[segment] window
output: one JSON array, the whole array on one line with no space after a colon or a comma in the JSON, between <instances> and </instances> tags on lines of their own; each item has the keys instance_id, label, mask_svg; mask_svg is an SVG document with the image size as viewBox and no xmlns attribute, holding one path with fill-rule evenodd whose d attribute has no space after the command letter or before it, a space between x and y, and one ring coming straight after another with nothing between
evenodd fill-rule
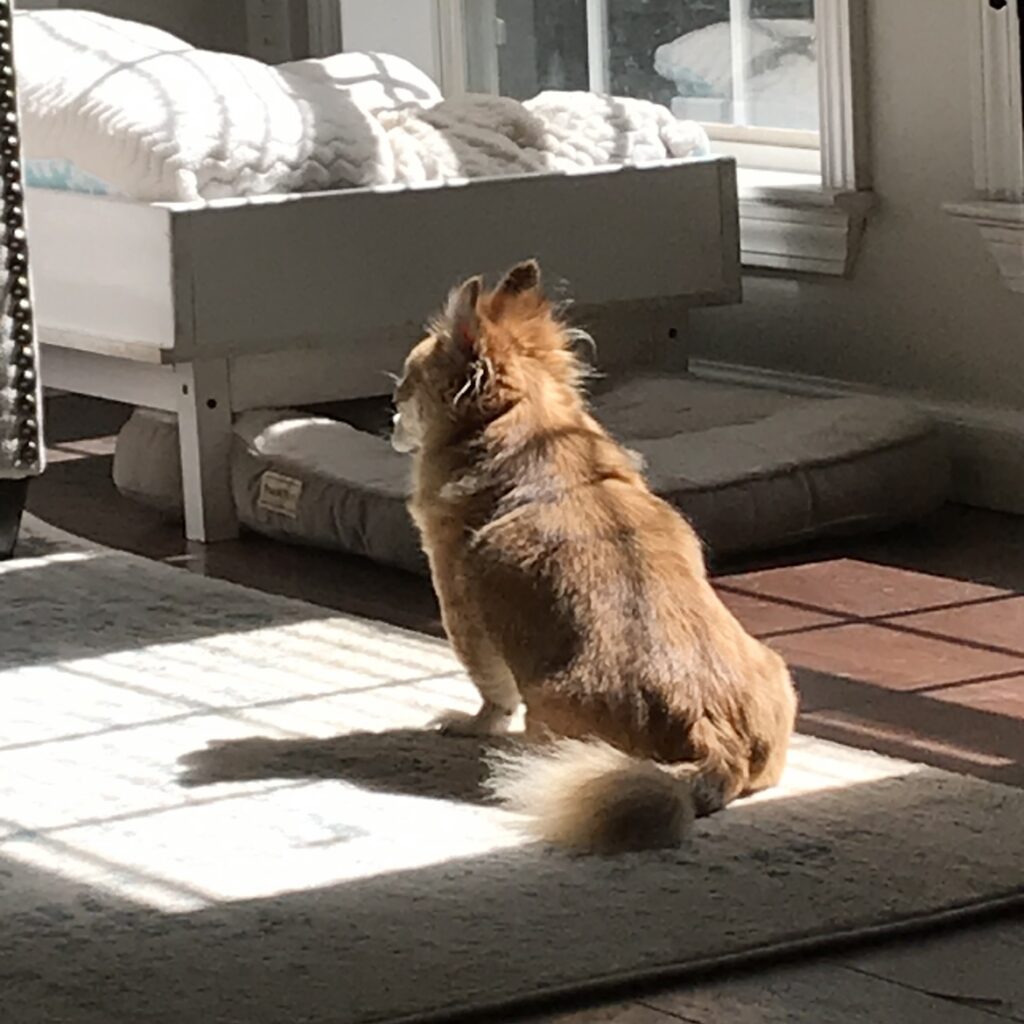
<instances>
[{"instance_id":1,"label":"window","mask_svg":"<svg viewBox=\"0 0 1024 1024\"><path fill-rule=\"evenodd\" d=\"M743 167L811 174L819 173L819 97L814 0L470 0L456 3L463 15L465 88L526 98L543 89L584 89L653 100L671 108L679 117L703 122L718 151L734 155Z\"/></svg>"},{"instance_id":2,"label":"window","mask_svg":"<svg viewBox=\"0 0 1024 1024\"><path fill-rule=\"evenodd\" d=\"M413 60L435 77L447 95L473 90L526 98L544 89L589 89L654 100L705 125L717 152L735 157L739 166L743 259L747 266L837 275L850 273L870 203L863 102L863 29L867 0L306 0L310 3L341 3L341 33L347 48L388 50Z\"/></svg>"}]
</instances>

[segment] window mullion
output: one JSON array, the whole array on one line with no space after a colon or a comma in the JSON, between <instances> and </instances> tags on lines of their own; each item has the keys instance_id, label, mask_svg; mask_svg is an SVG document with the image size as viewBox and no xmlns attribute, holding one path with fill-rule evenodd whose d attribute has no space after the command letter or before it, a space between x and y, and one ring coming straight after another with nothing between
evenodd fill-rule
<instances>
[{"instance_id":1,"label":"window mullion","mask_svg":"<svg viewBox=\"0 0 1024 1024\"><path fill-rule=\"evenodd\" d=\"M864 0L815 0L822 176L822 187L839 191L868 188L870 184L866 137L864 61Z\"/></svg>"},{"instance_id":2,"label":"window mullion","mask_svg":"<svg viewBox=\"0 0 1024 1024\"><path fill-rule=\"evenodd\" d=\"M1024 201L1024 112L1022 105L1020 33L1011 9L994 10L979 2L969 13L971 30L969 38L975 62L974 80L975 182L977 192L985 199Z\"/></svg>"},{"instance_id":3,"label":"window mullion","mask_svg":"<svg viewBox=\"0 0 1024 1024\"><path fill-rule=\"evenodd\" d=\"M750 35L750 22L751 0L729 0L731 73L732 87L732 121L736 126L748 125L749 115L747 107L747 72L749 63L748 42Z\"/></svg>"},{"instance_id":4,"label":"window mullion","mask_svg":"<svg viewBox=\"0 0 1024 1024\"><path fill-rule=\"evenodd\" d=\"M610 53L608 0L586 0L587 46L589 87L592 92L607 94L611 91L611 82L609 62Z\"/></svg>"},{"instance_id":5,"label":"window mullion","mask_svg":"<svg viewBox=\"0 0 1024 1024\"><path fill-rule=\"evenodd\" d=\"M469 76L466 43L466 12L464 0L435 0L437 65L439 69L440 87L446 97L457 97L465 94L469 88Z\"/></svg>"}]
</instances>

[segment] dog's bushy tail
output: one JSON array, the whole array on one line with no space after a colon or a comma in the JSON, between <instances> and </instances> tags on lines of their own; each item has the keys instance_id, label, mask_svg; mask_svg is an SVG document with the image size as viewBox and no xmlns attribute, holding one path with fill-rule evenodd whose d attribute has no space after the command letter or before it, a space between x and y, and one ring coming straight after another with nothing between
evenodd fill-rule
<instances>
[{"instance_id":1,"label":"dog's bushy tail","mask_svg":"<svg viewBox=\"0 0 1024 1024\"><path fill-rule=\"evenodd\" d=\"M526 828L537 838L577 853L610 854L678 846L697 816L713 809L704 805L701 769L693 764L661 765L632 757L601 741L561 740L553 744L498 754L492 759L489 788L505 808L524 817Z\"/></svg>"}]
</instances>

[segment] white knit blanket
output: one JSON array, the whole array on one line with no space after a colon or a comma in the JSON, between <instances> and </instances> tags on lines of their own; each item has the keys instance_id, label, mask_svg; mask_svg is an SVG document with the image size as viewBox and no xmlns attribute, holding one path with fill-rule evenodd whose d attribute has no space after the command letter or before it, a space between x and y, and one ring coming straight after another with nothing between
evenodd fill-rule
<instances>
[{"instance_id":1,"label":"white knit blanket","mask_svg":"<svg viewBox=\"0 0 1024 1024\"><path fill-rule=\"evenodd\" d=\"M165 32L132 22L77 10L52 10L17 14L15 49L22 103L25 156L29 161L60 160L122 195L145 201L180 201L361 186L412 184L519 173L565 172L612 164L641 163L706 154L708 138L697 124L677 120L666 108L645 101L575 93L547 92L526 103L486 95L444 100L428 77L400 58L373 54L348 54L272 67L249 58L198 49Z\"/></svg>"}]
</instances>

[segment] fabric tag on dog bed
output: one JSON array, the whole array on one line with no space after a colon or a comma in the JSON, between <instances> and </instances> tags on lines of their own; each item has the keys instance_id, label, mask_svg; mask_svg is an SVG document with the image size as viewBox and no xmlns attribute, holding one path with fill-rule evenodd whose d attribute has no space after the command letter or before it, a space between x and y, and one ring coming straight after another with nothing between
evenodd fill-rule
<instances>
[{"instance_id":1,"label":"fabric tag on dog bed","mask_svg":"<svg viewBox=\"0 0 1024 1024\"><path fill-rule=\"evenodd\" d=\"M257 501L258 507L268 512L275 513L293 519L297 518L300 499L304 485L301 480L271 471L266 471L261 476Z\"/></svg>"}]
</instances>

